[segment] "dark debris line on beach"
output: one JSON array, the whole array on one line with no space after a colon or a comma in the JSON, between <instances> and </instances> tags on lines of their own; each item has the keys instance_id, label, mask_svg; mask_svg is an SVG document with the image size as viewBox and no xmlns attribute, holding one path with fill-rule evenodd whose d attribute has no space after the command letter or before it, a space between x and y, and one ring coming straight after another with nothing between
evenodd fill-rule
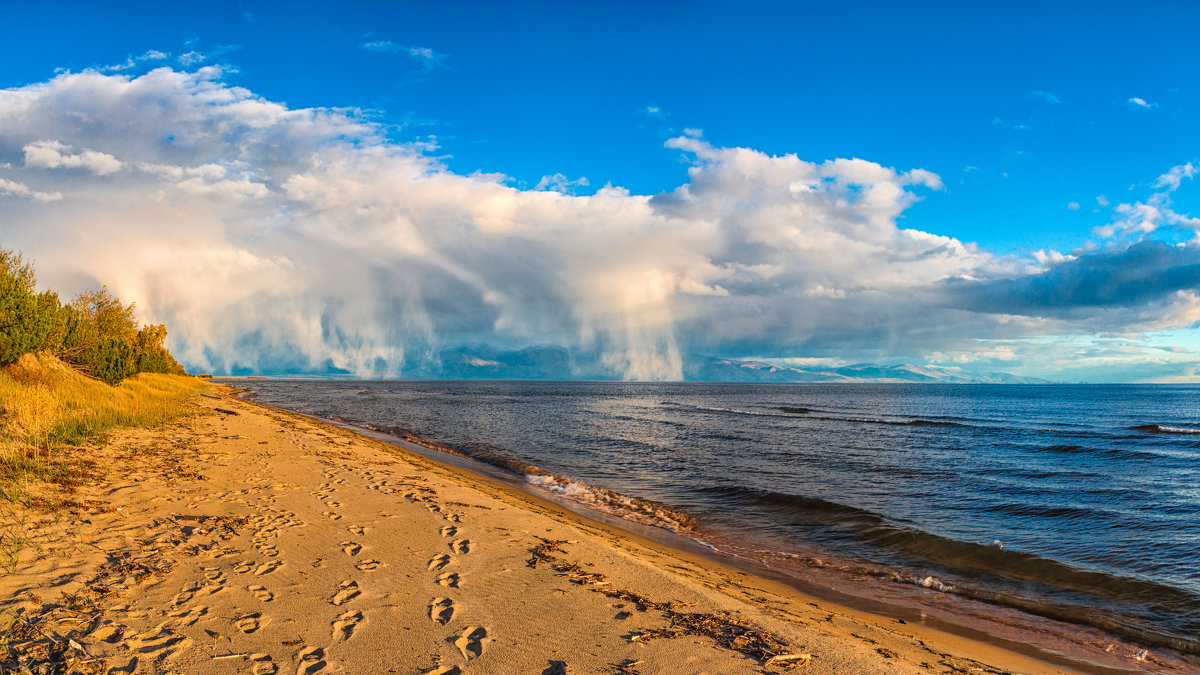
<instances>
[{"instance_id":1,"label":"dark debris line on beach","mask_svg":"<svg viewBox=\"0 0 1200 675\"><path fill-rule=\"evenodd\" d=\"M564 561L552 554L565 552L564 545L571 542L564 540L552 540L538 537L541 542L530 549L531 555L527 563L530 568L537 568L540 563L549 566L555 574L605 596L630 602L640 611L661 611L670 622L669 628L650 630L635 634L630 639L634 641L645 642L657 639L669 639L684 635L704 636L710 638L720 647L752 657L764 665L790 669L807 663L812 655L791 653L786 642L774 634L757 629L739 620L717 614L679 611L678 608L690 606L695 603L669 602L658 602L633 592L609 587L610 583L604 574L584 570L577 564ZM619 673L636 673L637 661L614 665Z\"/></svg>"}]
</instances>

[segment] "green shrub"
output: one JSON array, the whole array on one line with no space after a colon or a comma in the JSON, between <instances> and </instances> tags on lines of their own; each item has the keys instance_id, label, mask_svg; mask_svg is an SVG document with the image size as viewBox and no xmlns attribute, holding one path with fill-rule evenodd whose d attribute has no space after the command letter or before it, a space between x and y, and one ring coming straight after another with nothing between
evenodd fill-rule
<instances>
[{"instance_id":1,"label":"green shrub","mask_svg":"<svg viewBox=\"0 0 1200 675\"><path fill-rule=\"evenodd\" d=\"M52 293L34 294L35 277L32 265L23 261L21 254L10 251L0 250L0 365L15 362L22 354L42 348L53 329L58 302L56 295Z\"/></svg>"},{"instance_id":2,"label":"green shrub","mask_svg":"<svg viewBox=\"0 0 1200 675\"><path fill-rule=\"evenodd\" d=\"M183 374L183 369L165 348L166 328L161 324L138 326L134 313L134 303L125 305L105 288L80 294L68 305L62 305L56 294L50 291L34 294L36 279L32 264L25 262L20 253L0 249L0 365L14 363L25 353L48 350L87 374L113 385L138 372Z\"/></svg>"}]
</instances>

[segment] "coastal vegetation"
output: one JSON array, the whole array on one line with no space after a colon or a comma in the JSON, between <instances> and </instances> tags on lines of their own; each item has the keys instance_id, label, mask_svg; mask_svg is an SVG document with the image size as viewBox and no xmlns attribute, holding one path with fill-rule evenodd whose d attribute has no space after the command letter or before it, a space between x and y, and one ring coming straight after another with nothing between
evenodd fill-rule
<instances>
[{"instance_id":1,"label":"coastal vegetation","mask_svg":"<svg viewBox=\"0 0 1200 675\"><path fill-rule=\"evenodd\" d=\"M65 305L53 291L36 292L34 267L17 252L0 249L0 497L9 502L28 500L23 486L29 478L57 481L79 473L73 469L70 449L116 426L154 426L186 414L188 401L207 386L202 380L187 376L165 346L166 327L160 324L138 325L132 303L124 304L105 288L81 294Z\"/></svg>"},{"instance_id":2,"label":"coastal vegetation","mask_svg":"<svg viewBox=\"0 0 1200 675\"><path fill-rule=\"evenodd\" d=\"M34 352L50 352L83 372L113 385L139 372L183 374L183 369L165 348L166 328L160 324L149 324L139 327L134 314L134 303L125 305L104 287L79 294L72 302L63 305L54 291L35 292L36 278L34 268L18 251L0 250L0 366L14 363L24 354Z\"/></svg>"}]
</instances>

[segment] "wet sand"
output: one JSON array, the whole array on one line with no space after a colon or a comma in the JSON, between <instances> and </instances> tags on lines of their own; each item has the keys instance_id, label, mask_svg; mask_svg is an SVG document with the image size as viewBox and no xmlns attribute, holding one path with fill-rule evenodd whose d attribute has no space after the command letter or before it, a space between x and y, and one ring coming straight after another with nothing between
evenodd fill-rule
<instances>
[{"instance_id":1,"label":"wet sand","mask_svg":"<svg viewBox=\"0 0 1200 675\"><path fill-rule=\"evenodd\" d=\"M592 520L492 479L335 426L239 400L225 387L213 387L220 399L201 398L202 416L167 429L121 431L94 453L96 475L61 511L26 513L31 539L14 571L0 578L0 610L17 616L10 655L57 659L81 672L317 673L322 672L473 673L855 673L1072 672L996 646L839 606Z\"/></svg>"}]
</instances>

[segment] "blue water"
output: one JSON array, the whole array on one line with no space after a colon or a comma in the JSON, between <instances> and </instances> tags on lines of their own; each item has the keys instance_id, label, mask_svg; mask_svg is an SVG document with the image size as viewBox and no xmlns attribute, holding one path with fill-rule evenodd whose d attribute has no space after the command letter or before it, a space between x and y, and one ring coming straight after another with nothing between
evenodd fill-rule
<instances>
[{"instance_id":1,"label":"blue water","mask_svg":"<svg viewBox=\"0 0 1200 675\"><path fill-rule=\"evenodd\" d=\"M263 403L437 441L541 481L548 489L589 499L598 509L666 527L782 569L826 568L933 590L1105 629L1142 642L1200 654L1200 387L1188 385L1122 386L833 384L671 384L512 382L237 381ZM621 513L621 503L587 491L589 485L649 502L650 506ZM571 481L541 477L527 464Z\"/></svg>"}]
</instances>

